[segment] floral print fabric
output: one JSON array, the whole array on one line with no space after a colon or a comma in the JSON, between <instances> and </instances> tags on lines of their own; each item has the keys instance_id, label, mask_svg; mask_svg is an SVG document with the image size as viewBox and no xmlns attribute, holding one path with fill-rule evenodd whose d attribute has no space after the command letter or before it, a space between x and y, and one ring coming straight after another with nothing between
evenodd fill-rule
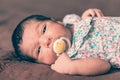
<instances>
[{"instance_id":1,"label":"floral print fabric","mask_svg":"<svg viewBox=\"0 0 120 80\"><path fill-rule=\"evenodd\" d=\"M67 53L69 57L73 58L71 59L84 58L91 57L100 58L105 60L109 62L112 66L112 67L116 68L120 68L120 17L103 17L99 18L95 17L95 18L90 17L86 19L82 20L81 19L78 15L72 14L71 15L67 15L63 20L63 21L65 25L69 24L73 24L74 26L74 33L72 39L72 45L70 49L69 49Z\"/></svg>"}]
</instances>

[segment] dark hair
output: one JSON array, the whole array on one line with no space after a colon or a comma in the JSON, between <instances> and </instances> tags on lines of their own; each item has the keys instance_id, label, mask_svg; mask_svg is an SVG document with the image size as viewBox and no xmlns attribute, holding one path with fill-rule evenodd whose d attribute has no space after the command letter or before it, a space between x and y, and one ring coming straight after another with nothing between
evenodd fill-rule
<instances>
[{"instance_id":1,"label":"dark hair","mask_svg":"<svg viewBox=\"0 0 120 80\"><path fill-rule=\"evenodd\" d=\"M51 18L41 15L33 15L29 16L24 19L18 24L13 32L12 37L12 42L15 52L16 56L21 60L25 60L34 62L36 60L31 57L27 56L24 54L23 53L20 48L19 44L21 44L22 40L22 38L24 30L24 25L27 21L32 20L42 21L47 20L51 20Z\"/></svg>"}]
</instances>

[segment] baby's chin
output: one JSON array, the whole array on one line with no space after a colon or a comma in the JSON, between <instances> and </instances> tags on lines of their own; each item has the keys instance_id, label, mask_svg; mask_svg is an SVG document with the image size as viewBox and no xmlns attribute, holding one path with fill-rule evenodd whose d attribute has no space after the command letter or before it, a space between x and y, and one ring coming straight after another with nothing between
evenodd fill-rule
<instances>
[{"instance_id":1,"label":"baby's chin","mask_svg":"<svg viewBox=\"0 0 120 80\"><path fill-rule=\"evenodd\" d=\"M45 64L49 65L54 64L55 61L50 61L52 62L48 61L50 62L45 62L35 61L40 64Z\"/></svg>"},{"instance_id":2,"label":"baby's chin","mask_svg":"<svg viewBox=\"0 0 120 80\"><path fill-rule=\"evenodd\" d=\"M52 61L44 62L44 64L50 65L54 64L56 60Z\"/></svg>"},{"instance_id":3,"label":"baby's chin","mask_svg":"<svg viewBox=\"0 0 120 80\"><path fill-rule=\"evenodd\" d=\"M49 65L54 64L58 57L57 55L56 57L55 57L51 59L45 60L40 62L39 60L38 63L41 63Z\"/></svg>"}]
</instances>

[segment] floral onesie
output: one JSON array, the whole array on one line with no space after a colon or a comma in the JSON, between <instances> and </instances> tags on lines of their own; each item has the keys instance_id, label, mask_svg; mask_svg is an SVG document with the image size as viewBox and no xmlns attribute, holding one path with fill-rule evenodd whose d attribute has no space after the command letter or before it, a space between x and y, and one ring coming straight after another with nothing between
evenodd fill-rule
<instances>
[{"instance_id":1,"label":"floral onesie","mask_svg":"<svg viewBox=\"0 0 120 80\"><path fill-rule=\"evenodd\" d=\"M72 45L70 49L69 49L67 53L69 57L73 58L71 59L83 58L92 57L99 58L103 59L107 61L111 64L112 67L116 68L120 68L120 17L103 17L99 18L95 17L90 17L86 19L81 20L81 19L78 15L72 14L70 15L66 15L63 20L64 23L69 29L70 25L74 25L74 32L71 41L72 41Z\"/></svg>"}]
</instances>

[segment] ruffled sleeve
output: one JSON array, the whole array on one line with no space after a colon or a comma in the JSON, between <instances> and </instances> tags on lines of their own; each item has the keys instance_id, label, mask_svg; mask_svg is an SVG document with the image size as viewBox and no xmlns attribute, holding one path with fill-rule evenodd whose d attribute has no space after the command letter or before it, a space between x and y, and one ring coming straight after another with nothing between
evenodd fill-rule
<instances>
[{"instance_id":1,"label":"ruffled sleeve","mask_svg":"<svg viewBox=\"0 0 120 80\"><path fill-rule=\"evenodd\" d=\"M64 25L68 27L69 26L73 24L75 24L81 21L81 20L80 16L79 16L75 14L70 14L66 15L63 19L63 21Z\"/></svg>"},{"instance_id":2,"label":"ruffled sleeve","mask_svg":"<svg viewBox=\"0 0 120 80\"><path fill-rule=\"evenodd\" d=\"M92 25L91 26L92 18L92 17L87 18L83 20L81 20L81 18L74 14L70 15L65 16L64 20L63 18L63 21L65 25L68 24L74 24L74 33L72 39L72 45L70 49L69 49L67 53L69 57L71 57L75 55L76 53L77 55L77 52L80 47L80 45L81 47L84 42L84 40L83 40L86 35L88 34L90 29L91 29Z\"/></svg>"}]
</instances>

